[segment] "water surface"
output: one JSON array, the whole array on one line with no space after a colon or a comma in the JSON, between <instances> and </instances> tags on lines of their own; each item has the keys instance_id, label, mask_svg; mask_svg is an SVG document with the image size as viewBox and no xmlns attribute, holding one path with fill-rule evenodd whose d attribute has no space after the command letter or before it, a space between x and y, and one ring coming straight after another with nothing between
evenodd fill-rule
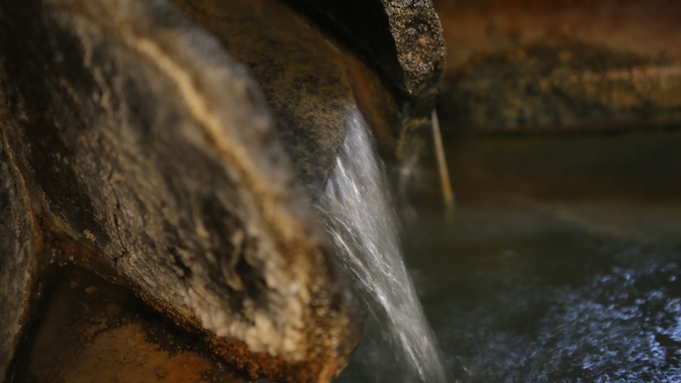
<instances>
[{"instance_id":1,"label":"water surface","mask_svg":"<svg viewBox=\"0 0 681 383\"><path fill-rule=\"evenodd\" d=\"M681 380L681 211L679 204L589 202L549 203L515 200L479 202L459 207L454 220L436 212L422 212L404 228L405 255L427 315L445 354L447 365L458 382L671 382Z\"/></svg>"}]
</instances>

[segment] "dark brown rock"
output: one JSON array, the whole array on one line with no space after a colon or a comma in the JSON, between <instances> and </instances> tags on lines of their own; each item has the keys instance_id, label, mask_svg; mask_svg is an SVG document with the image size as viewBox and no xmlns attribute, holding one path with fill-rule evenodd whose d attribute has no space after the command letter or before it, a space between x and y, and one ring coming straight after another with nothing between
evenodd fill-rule
<instances>
[{"instance_id":1,"label":"dark brown rock","mask_svg":"<svg viewBox=\"0 0 681 383\"><path fill-rule=\"evenodd\" d=\"M662 0L653 0L648 2L613 0L594 2L586 0L566 1L508 0L462 2L441 0L437 3L449 48L447 71L443 80L442 97L438 107L445 131L513 131L583 129L595 130L673 124L681 120L681 37L678 19L681 4Z\"/></svg>"},{"instance_id":2,"label":"dark brown rock","mask_svg":"<svg viewBox=\"0 0 681 383\"><path fill-rule=\"evenodd\" d=\"M327 382L344 364L344 358L355 342L356 316L346 287L331 263L331 249L311 208L310 201L278 139L262 98L243 66L231 59L213 37L205 33L174 7L162 1L77 0L11 1L0 3L0 50L3 54L3 132L37 211L52 232L72 238L101 256L108 266L124 277L146 301L184 325L201 328L229 361L245 364L254 375L262 373L271 378L303 382Z\"/></svg>"},{"instance_id":3,"label":"dark brown rock","mask_svg":"<svg viewBox=\"0 0 681 383\"><path fill-rule=\"evenodd\" d=\"M430 0L344 0L285 0L290 4L305 14L320 27L333 35L372 67L383 80L384 87L390 90L398 106L399 121L390 124L390 133L379 137L379 145L383 158L399 166L406 166L414 161L429 136L431 127L430 118L436 95L436 85L445 66L445 45L439 20Z\"/></svg>"},{"instance_id":4,"label":"dark brown rock","mask_svg":"<svg viewBox=\"0 0 681 383\"><path fill-rule=\"evenodd\" d=\"M264 94L267 105L272 112L277 132L307 188L315 195L319 192L333 167L337 151L344 137L346 116L357 107L345 64L347 53L336 47L289 8L275 0L237 0L225 2L206 0L174 0L186 13L220 40L225 49L235 58L244 63Z\"/></svg>"},{"instance_id":5,"label":"dark brown rock","mask_svg":"<svg viewBox=\"0 0 681 383\"><path fill-rule=\"evenodd\" d=\"M45 288L45 294L48 298L40 308L40 315L29 327L19 349L6 383L45 382L89 383L96 382L126 382L130 383L169 382L197 383L202 382L247 383L252 381L246 374L227 364L203 343L200 336L181 328L151 310L127 288L107 282L89 270L68 265L39 281ZM53 249L59 253L63 249ZM72 255L64 252L65 257Z\"/></svg>"},{"instance_id":6,"label":"dark brown rock","mask_svg":"<svg viewBox=\"0 0 681 383\"><path fill-rule=\"evenodd\" d=\"M316 196L332 169L336 153L344 137L346 117L351 110L358 107L364 112L372 127L384 157L391 162L407 163L419 152L424 134L430 131L429 119L432 102L431 92L441 69L441 52L424 42L418 43L408 38L428 39L430 30L397 31L400 27L408 28L409 23L397 25L397 19L436 17L432 11L426 11L426 4L400 11L396 5L391 7L395 23L375 25L369 20L358 19L352 26L358 29L369 27L392 38L391 27L403 42L402 47L419 60L429 60L425 67L411 68L413 77L409 90L404 89L402 96L391 95L377 75L357 58L351 49L320 33L317 29L289 7L275 0L238 0L226 2L203 0L175 0L187 14L217 37L229 53L245 64L263 92L269 107L276 118L275 125L306 186ZM394 46L394 42L383 42L371 52L379 54L385 46ZM419 88L425 93L418 96L403 96ZM404 79L391 81L398 86L407 86ZM393 61L398 59L397 51L389 54ZM347 8L338 6L333 10L341 13ZM366 3L367 13L372 9L372 3ZM418 50L434 49L427 54Z\"/></svg>"},{"instance_id":7,"label":"dark brown rock","mask_svg":"<svg viewBox=\"0 0 681 383\"><path fill-rule=\"evenodd\" d=\"M27 193L14 165L11 157L2 140L0 144L0 322L0 379L3 378L11 361L23 327L26 323L30 307L30 295L33 290L33 284L36 273L35 264L36 238Z\"/></svg>"},{"instance_id":8,"label":"dark brown rock","mask_svg":"<svg viewBox=\"0 0 681 383\"><path fill-rule=\"evenodd\" d=\"M410 95L417 95L422 96L431 91L439 79L445 65L445 46L440 22L430 0L381 0L389 20L391 34L395 40L398 61L404 73L406 88Z\"/></svg>"},{"instance_id":9,"label":"dark brown rock","mask_svg":"<svg viewBox=\"0 0 681 383\"><path fill-rule=\"evenodd\" d=\"M10 0L0 4L0 25L2 133L16 168L15 180L25 180L24 201L39 218L54 248L112 279L131 286L146 302L186 326L204 330L214 349L229 361L253 374L294 382L325 382L340 371L357 338L358 319L346 285L331 263L331 249L311 207L310 194L314 196L324 184L345 133L346 116L359 107L372 126L383 153L402 165L414 158L428 129L434 85L443 66L443 49L438 22L429 2L368 4L369 18L358 17L357 35L341 37L379 72L378 76L345 47L339 46L286 6L271 0L221 2L176 0L185 13L162 1ZM26 280L16 280L12 286L27 293ZM186 14L220 39L214 38L187 18ZM7 323L19 323L13 309ZM8 236L0 245L16 246ZM383 21L373 25L374 15ZM348 16L338 9L340 19Z\"/></svg>"},{"instance_id":10,"label":"dark brown rock","mask_svg":"<svg viewBox=\"0 0 681 383\"><path fill-rule=\"evenodd\" d=\"M444 69L445 48L440 23L430 0L352 0L348 1L334 0L288 0L286 1L306 13L322 27L337 36L372 65L385 80L389 87L397 90L401 98L427 93L435 85Z\"/></svg>"}]
</instances>

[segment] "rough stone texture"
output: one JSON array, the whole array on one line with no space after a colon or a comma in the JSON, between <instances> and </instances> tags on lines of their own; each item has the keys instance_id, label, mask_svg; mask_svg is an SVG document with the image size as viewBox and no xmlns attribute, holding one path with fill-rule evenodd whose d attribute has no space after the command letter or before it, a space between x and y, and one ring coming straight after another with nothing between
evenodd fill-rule
<instances>
[{"instance_id":1,"label":"rough stone texture","mask_svg":"<svg viewBox=\"0 0 681 383\"><path fill-rule=\"evenodd\" d=\"M163 1L83 0L5 1L0 4L0 50L6 58L3 64L3 131L36 206L51 230L69 236L102 256L112 268L125 277L146 301L184 324L203 328L229 361L240 363L252 373L289 381L325 382L338 372L355 339L356 315L346 287L332 266L329 246L311 208L311 204L275 134L262 98L242 67L225 54L217 40L201 30L175 8Z\"/></svg>"},{"instance_id":2,"label":"rough stone texture","mask_svg":"<svg viewBox=\"0 0 681 383\"><path fill-rule=\"evenodd\" d=\"M445 66L445 45L439 20L430 0L285 0L290 4L308 15L310 19L345 43L376 71L383 80L384 85L392 92L398 104L400 118L398 123L393 125L391 134L395 142L390 151L381 150L383 158L395 161L398 166L404 166L414 161L428 137L431 128L430 117L435 99L437 83Z\"/></svg>"},{"instance_id":3,"label":"rough stone texture","mask_svg":"<svg viewBox=\"0 0 681 383\"><path fill-rule=\"evenodd\" d=\"M430 132L430 114L432 99L422 95L407 102L398 104L377 75L348 50L323 36L290 8L273 0L238 0L226 2L217 2L209 0L175 0L191 17L219 38L229 52L245 64L263 92L276 120L277 130L309 190L316 197L332 169L336 154L345 134L345 119L351 109L361 108L374 131L383 158L393 163L404 164L413 158L421 148L424 132ZM427 77L423 68L421 75L424 82ZM383 32L389 32L387 23ZM428 65L440 65L432 62Z\"/></svg>"},{"instance_id":4,"label":"rough stone texture","mask_svg":"<svg viewBox=\"0 0 681 383\"><path fill-rule=\"evenodd\" d=\"M410 96L402 107L401 127L395 151L395 156L400 166L409 166L418 156L430 135L432 123L430 119L437 91L436 86L445 67L445 44L439 19L430 0L382 0L385 11L388 16L391 34L395 41L397 57L404 74L404 84Z\"/></svg>"},{"instance_id":5,"label":"rough stone texture","mask_svg":"<svg viewBox=\"0 0 681 383\"><path fill-rule=\"evenodd\" d=\"M276 129L304 182L313 195L317 196L333 166L337 151L344 138L346 117L356 106L345 65L345 52L336 48L288 7L274 0L236 0L219 2L210 0L174 0L185 12L219 39L227 51L235 58L244 63L264 94L267 104L274 116Z\"/></svg>"},{"instance_id":6,"label":"rough stone texture","mask_svg":"<svg viewBox=\"0 0 681 383\"><path fill-rule=\"evenodd\" d=\"M291 4L305 12L322 27L345 41L366 60L370 62L386 80L386 84L399 90L401 97L407 97L429 91L439 78L440 74L444 69L445 48L440 23L430 0L344 0L286 0Z\"/></svg>"},{"instance_id":7,"label":"rough stone texture","mask_svg":"<svg viewBox=\"0 0 681 383\"><path fill-rule=\"evenodd\" d=\"M651 122L681 121L681 65L673 62L652 60L629 54L620 54L586 44L562 41L553 41L521 48L503 54L474 59L456 75L443 84L441 115L446 125L464 129L516 129L539 128L554 129L585 126L602 127Z\"/></svg>"},{"instance_id":8,"label":"rough stone texture","mask_svg":"<svg viewBox=\"0 0 681 383\"><path fill-rule=\"evenodd\" d=\"M27 330L27 335L22 341L12 368L4 383L48 383L57 382L80 383L107 382L143 383L190 383L211 382L234 383L254 383L246 374L227 364L202 342L199 335L181 328L151 310L127 288L110 283L98 277L92 271L72 266L66 266L40 281L45 287L45 295L49 297L40 309L40 316ZM264 379L258 383L268 383Z\"/></svg>"},{"instance_id":9,"label":"rough stone texture","mask_svg":"<svg viewBox=\"0 0 681 383\"><path fill-rule=\"evenodd\" d=\"M26 322L29 307L30 295L34 275L35 257L35 243L32 226L32 218L29 212L28 197L11 159L11 155L7 150L2 140L0 140L0 380L4 376L14 354L14 350L19 340L23 326Z\"/></svg>"},{"instance_id":10,"label":"rough stone texture","mask_svg":"<svg viewBox=\"0 0 681 383\"><path fill-rule=\"evenodd\" d=\"M421 95L430 92L439 79L445 64L445 45L439 19L430 0L381 0L389 20L391 33L394 39L397 52L397 57L405 76L404 80L407 91L413 95Z\"/></svg>"},{"instance_id":11,"label":"rough stone texture","mask_svg":"<svg viewBox=\"0 0 681 383\"><path fill-rule=\"evenodd\" d=\"M681 35L678 20L681 4L664 0L639 1L613 0L594 2L586 0L564 1L513 0L465 1L440 0L436 4L442 21L449 49L447 71L442 83L442 98L438 107L445 131L507 130L604 129L681 122Z\"/></svg>"}]
</instances>

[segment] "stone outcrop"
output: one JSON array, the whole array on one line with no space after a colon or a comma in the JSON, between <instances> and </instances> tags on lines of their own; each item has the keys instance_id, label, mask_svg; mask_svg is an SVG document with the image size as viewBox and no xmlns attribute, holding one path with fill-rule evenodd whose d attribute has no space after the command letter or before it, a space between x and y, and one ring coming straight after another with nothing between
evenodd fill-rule
<instances>
[{"instance_id":1,"label":"stone outcrop","mask_svg":"<svg viewBox=\"0 0 681 383\"><path fill-rule=\"evenodd\" d=\"M35 255L37 241L33 225L33 218L30 212L28 197L21 178L17 173L9 153L4 145L0 145L0 229L0 286L0 379L4 376L20 337L22 327L26 322L30 307L30 295L33 290L33 277L36 273L35 267Z\"/></svg>"},{"instance_id":2,"label":"stone outcrop","mask_svg":"<svg viewBox=\"0 0 681 383\"><path fill-rule=\"evenodd\" d=\"M337 272L332 260L333 251L312 206L331 171L346 130L346 119L360 109L371 126L385 157L405 165L415 157L429 128L435 85L443 68L444 49L440 25L429 1L311 2L174 0L174 4L165 0L7 0L0 3L0 220L4 229L0 236L0 341L0 377L4 372L32 307L30 298L42 266L64 259L94 269L107 278L130 287L151 306L186 327L203 331L209 344L228 361L252 375L293 382L328 382L345 366L345 358L359 339L360 315L344 279Z\"/></svg>"},{"instance_id":3,"label":"stone outcrop","mask_svg":"<svg viewBox=\"0 0 681 383\"><path fill-rule=\"evenodd\" d=\"M267 105L272 112L276 132L299 173L301 179L313 196L318 194L334 164L337 151L344 137L346 116L357 107L345 63L347 54L338 49L288 7L275 0L236 0L225 2L218 2L210 0L174 0L190 17L220 40L223 47L236 59L243 63L263 93Z\"/></svg>"},{"instance_id":4,"label":"stone outcrop","mask_svg":"<svg viewBox=\"0 0 681 383\"><path fill-rule=\"evenodd\" d=\"M386 80L386 84L397 91L400 97L411 95L419 95L429 91L437 82L444 67L445 49L440 22L430 0L410 0L406 1L384 0L352 0L348 1L332 0L287 0L288 3L308 14L310 18L343 41L374 67Z\"/></svg>"},{"instance_id":5,"label":"stone outcrop","mask_svg":"<svg viewBox=\"0 0 681 383\"><path fill-rule=\"evenodd\" d=\"M359 107L370 122L384 158L399 165L409 162L420 150L423 136L430 131L430 116L435 86L444 66L444 46L438 19L429 1L410 4L371 1L351 2L320 1L308 2L287 1L293 8L274 0L239 0L224 2L205 0L173 0L193 19L217 37L230 53L245 64L260 87L276 119L275 126L307 187L316 195L328 176L345 131L345 119L351 109ZM307 15L307 19L301 17L294 9ZM328 32L326 36L318 32L319 28Z\"/></svg>"},{"instance_id":6,"label":"stone outcrop","mask_svg":"<svg viewBox=\"0 0 681 383\"><path fill-rule=\"evenodd\" d=\"M623 129L675 125L681 120L681 35L677 16L681 10L681 4L662 0L652 0L647 2L610 0L595 2L584 0L569 1L501 0L492 2L440 0L437 4L449 48L447 70L442 81L442 96L438 106L445 132L510 132Z\"/></svg>"},{"instance_id":7,"label":"stone outcrop","mask_svg":"<svg viewBox=\"0 0 681 383\"><path fill-rule=\"evenodd\" d=\"M382 78L384 86L391 91L394 101L397 105L399 120L393 124L382 138L387 144L378 143L382 156L389 161L404 166L414 161L419 154L431 129L430 117L437 92L436 86L445 67L445 44L439 19L430 0L285 0L290 4L305 14L320 27L343 42L375 71Z\"/></svg>"},{"instance_id":8,"label":"stone outcrop","mask_svg":"<svg viewBox=\"0 0 681 383\"><path fill-rule=\"evenodd\" d=\"M310 201L272 127L272 120L261 95L243 66L228 56L215 38L203 31L173 6L162 1L81 0L11 1L0 3L0 49L2 56L2 131L5 143L2 154L3 220L12 222L13 232L2 232L2 273L12 272L4 299L14 299L15 293L25 292L29 265L34 261L26 199L29 194L32 212L40 216L44 230L71 238L98 255L146 301L184 325L202 329L223 357L256 375L301 382L327 382L344 364L344 358L356 340L357 316L346 285L332 266L330 247L312 210ZM19 301L3 313L3 329L9 328L14 341L25 296ZM3 351L2 368L8 365L7 351ZM25 191L16 184L19 179L25 180Z\"/></svg>"}]
</instances>

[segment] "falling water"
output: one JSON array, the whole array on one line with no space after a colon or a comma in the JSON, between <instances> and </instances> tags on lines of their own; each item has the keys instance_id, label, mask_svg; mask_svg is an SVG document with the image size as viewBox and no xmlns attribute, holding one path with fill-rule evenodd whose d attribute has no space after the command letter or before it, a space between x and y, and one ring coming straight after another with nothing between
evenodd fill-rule
<instances>
[{"instance_id":1,"label":"falling water","mask_svg":"<svg viewBox=\"0 0 681 383\"><path fill-rule=\"evenodd\" d=\"M374 151L366 124L360 113L355 111L346 120L346 135L333 171L320 198L318 206L324 218L326 227L336 246L340 263L352 279L368 313L364 337L355 358L358 362L370 365L364 374L371 370L370 381L410 382L419 381L431 383L446 382L446 373L436 345L402 258L394 213L383 167Z\"/></svg>"}]
</instances>

